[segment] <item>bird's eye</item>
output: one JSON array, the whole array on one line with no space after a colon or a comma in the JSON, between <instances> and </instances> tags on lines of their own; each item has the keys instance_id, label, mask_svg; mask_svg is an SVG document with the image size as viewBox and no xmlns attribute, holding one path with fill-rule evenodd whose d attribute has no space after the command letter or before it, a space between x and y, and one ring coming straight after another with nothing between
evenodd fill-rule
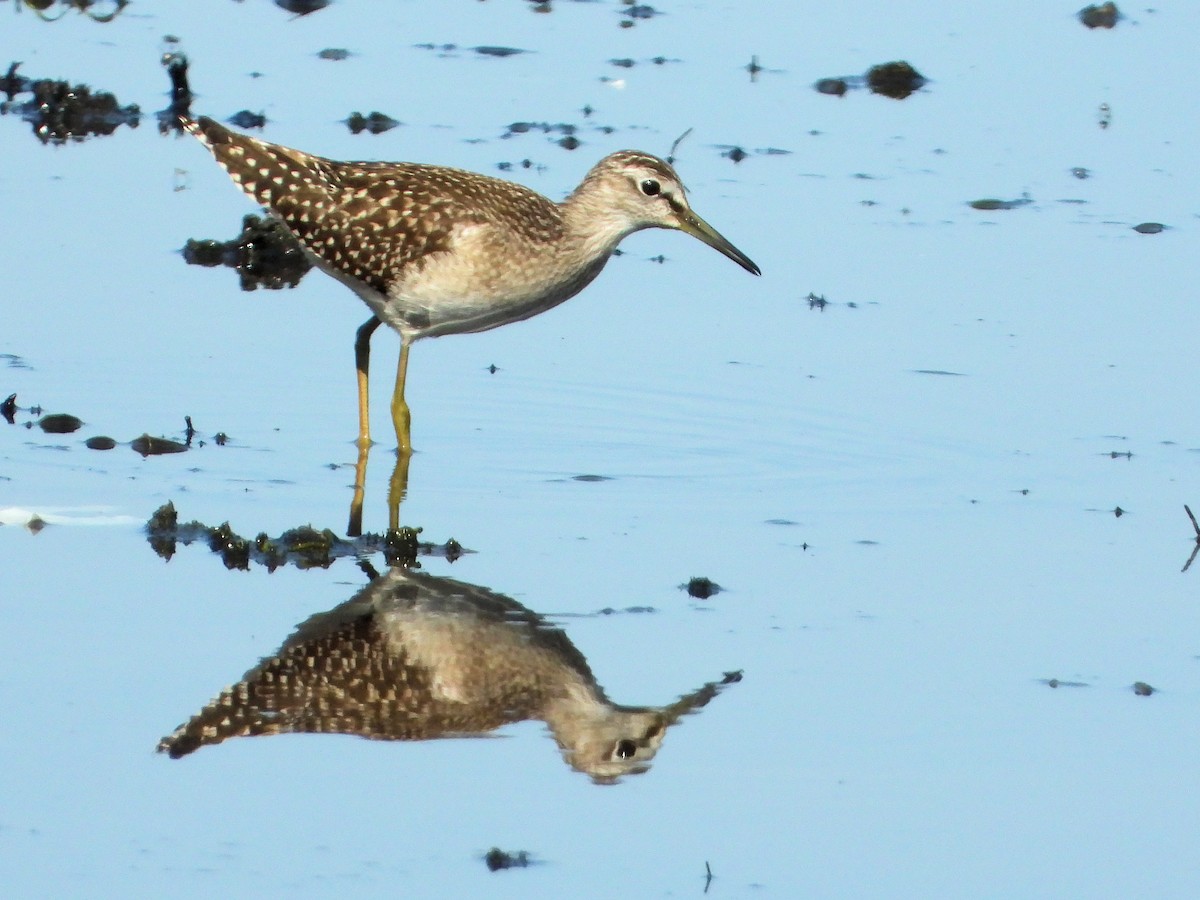
<instances>
[{"instance_id":1,"label":"bird's eye","mask_svg":"<svg viewBox=\"0 0 1200 900\"><path fill-rule=\"evenodd\" d=\"M636 744L632 740L625 739L617 742L615 749L615 756L620 759L627 759L631 758L636 754L637 748Z\"/></svg>"},{"instance_id":2,"label":"bird's eye","mask_svg":"<svg viewBox=\"0 0 1200 900\"><path fill-rule=\"evenodd\" d=\"M659 182L652 179L642 181L640 187L643 193L648 196L654 196L659 194L661 190Z\"/></svg>"}]
</instances>

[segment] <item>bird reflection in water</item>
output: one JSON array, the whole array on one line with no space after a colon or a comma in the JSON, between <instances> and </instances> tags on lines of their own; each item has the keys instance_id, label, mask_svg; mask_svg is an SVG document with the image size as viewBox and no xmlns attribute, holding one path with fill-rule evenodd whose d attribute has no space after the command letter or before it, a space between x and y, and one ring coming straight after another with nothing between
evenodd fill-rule
<instances>
[{"instance_id":1,"label":"bird reflection in water","mask_svg":"<svg viewBox=\"0 0 1200 900\"><path fill-rule=\"evenodd\" d=\"M727 684L741 679L733 672L663 707L629 707L611 703L595 680L585 659L561 629L509 598L478 586L396 567L374 580L346 603L304 621L273 656L265 659L157 745L174 759L234 737L297 733L340 733L384 740L417 740L483 736L507 724L534 718L546 722L568 765L603 784L646 771L671 725L707 704Z\"/></svg>"}]
</instances>

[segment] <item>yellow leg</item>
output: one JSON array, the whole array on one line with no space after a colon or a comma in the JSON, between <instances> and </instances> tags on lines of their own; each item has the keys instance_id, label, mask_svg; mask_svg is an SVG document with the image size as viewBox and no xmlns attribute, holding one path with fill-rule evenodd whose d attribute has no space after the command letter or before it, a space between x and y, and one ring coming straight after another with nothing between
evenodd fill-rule
<instances>
[{"instance_id":1,"label":"yellow leg","mask_svg":"<svg viewBox=\"0 0 1200 900\"><path fill-rule=\"evenodd\" d=\"M389 530L395 533L399 528L399 508L406 495L407 491L411 453L398 453L396 463L389 484L388 504L389 522Z\"/></svg>"},{"instance_id":2,"label":"yellow leg","mask_svg":"<svg viewBox=\"0 0 1200 900\"><path fill-rule=\"evenodd\" d=\"M360 537L362 533L362 515L365 492L365 482L369 450L369 442L358 444L358 456L355 468L355 474L354 491L350 510L349 521L346 533L348 537Z\"/></svg>"},{"instance_id":3,"label":"yellow leg","mask_svg":"<svg viewBox=\"0 0 1200 900\"><path fill-rule=\"evenodd\" d=\"M397 451L401 456L411 455L412 449L410 432L411 416L409 408L405 400L404 391L409 349L409 343L402 335L400 355L398 363L395 387L392 402L392 416L398 444Z\"/></svg>"},{"instance_id":4,"label":"yellow leg","mask_svg":"<svg viewBox=\"0 0 1200 900\"><path fill-rule=\"evenodd\" d=\"M368 382L370 343L371 336L382 322L374 316L357 329L355 344L355 359L357 374L359 424L358 447L363 448L369 446L370 440Z\"/></svg>"}]
</instances>

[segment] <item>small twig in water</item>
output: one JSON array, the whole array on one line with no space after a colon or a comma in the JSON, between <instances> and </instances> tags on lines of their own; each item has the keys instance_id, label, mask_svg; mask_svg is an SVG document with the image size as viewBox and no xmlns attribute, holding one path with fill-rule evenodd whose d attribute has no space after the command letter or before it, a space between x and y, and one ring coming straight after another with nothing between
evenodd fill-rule
<instances>
[{"instance_id":1,"label":"small twig in water","mask_svg":"<svg viewBox=\"0 0 1200 900\"><path fill-rule=\"evenodd\" d=\"M1185 503L1184 508L1190 520L1196 535L1196 545L1184 566L1181 572L1186 573L1200 552L1200 525L1191 510L1189 506Z\"/></svg>"},{"instance_id":2,"label":"small twig in water","mask_svg":"<svg viewBox=\"0 0 1200 900\"><path fill-rule=\"evenodd\" d=\"M693 128L689 128L675 140L672 145L669 153L667 157L667 162L673 165L675 159L674 155L681 142L689 136L694 129Z\"/></svg>"}]
</instances>

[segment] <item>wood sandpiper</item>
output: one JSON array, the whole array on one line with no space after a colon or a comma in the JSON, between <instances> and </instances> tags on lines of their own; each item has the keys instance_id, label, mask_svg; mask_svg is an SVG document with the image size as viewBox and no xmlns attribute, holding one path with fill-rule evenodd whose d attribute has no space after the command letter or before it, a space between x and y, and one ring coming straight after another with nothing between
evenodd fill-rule
<instances>
[{"instance_id":1,"label":"wood sandpiper","mask_svg":"<svg viewBox=\"0 0 1200 900\"><path fill-rule=\"evenodd\" d=\"M240 188L288 226L315 265L352 289L370 307L373 316L358 329L355 344L359 408L359 446L369 446L368 375L370 338L382 321L400 333L401 346L391 410L401 456L411 453L410 414L403 395L409 348L419 338L483 331L534 316L574 296L597 276L622 239L633 232L654 227L680 230L699 239L758 276L757 265L691 210L681 181L669 163L640 151L620 151L603 158L565 200L558 204L524 186L473 172L428 164L335 161L233 132L210 118L180 117L182 127L202 141Z\"/></svg>"}]
</instances>

